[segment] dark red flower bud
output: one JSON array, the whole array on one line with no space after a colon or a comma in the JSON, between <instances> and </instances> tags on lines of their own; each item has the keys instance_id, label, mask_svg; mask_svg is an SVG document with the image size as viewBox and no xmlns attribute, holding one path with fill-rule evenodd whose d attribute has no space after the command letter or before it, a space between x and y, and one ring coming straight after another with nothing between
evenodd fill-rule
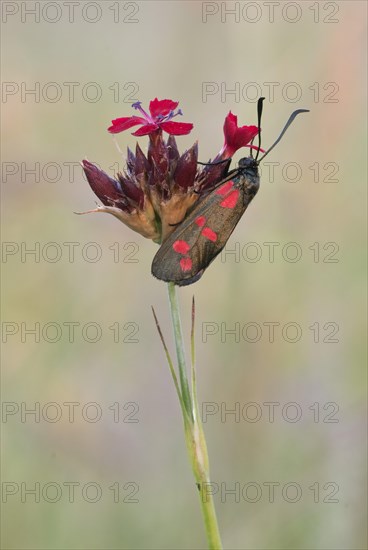
<instances>
[{"instance_id":1,"label":"dark red flower bud","mask_svg":"<svg viewBox=\"0 0 368 550\"><path fill-rule=\"evenodd\" d=\"M134 173L136 177L137 177L143 174L146 175L149 170L149 164L148 160L142 150L137 143L135 150L135 158Z\"/></svg>"},{"instance_id":2,"label":"dark red flower bud","mask_svg":"<svg viewBox=\"0 0 368 550\"><path fill-rule=\"evenodd\" d=\"M144 194L142 190L132 181L128 178L123 176L124 175L118 172L117 176L121 186L122 192L129 200L133 206L137 206L142 209L144 202Z\"/></svg>"},{"instance_id":3,"label":"dark red flower bud","mask_svg":"<svg viewBox=\"0 0 368 550\"><path fill-rule=\"evenodd\" d=\"M152 205L148 197L144 195L143 191L130 180L121 174L118 174L119 181L117 181L110 177L96 166L85 159L82 164L89 183L92 189L104 205L89 211L79 213L81 214L93 212L106 212L112 214L132 229L138 232L144 236L158 242L161 234L157 226L156 215Z\"/></svg>"},{"instance_id":4,"label":"dark red flower bud","mask_svg":"<svg viewBox=\"0 0 368 550\"><path fill-rule=\"evenodd\" d=\"M122 196L118 182L109 176L95 165L84 159L82 163L83 168L91 188L104 205L110 205L120 200Z\"/></svg>"},{"instance_id":5,"label":"dark red flower bud","mask_svg":"<svg viewBox=\"0 0 368 550\"><path fill-rule=\"evenodd\" d=\"M196 173L197 173L198 149L198 143L196 142L193 146L182 155L177 162L176 169L174 173L174 180L177 185L184 189L188 189L189 187L193 187Z\"/></svg>"},{"instance_id":6,"label":"dark red flower bud","mask_svg":"<svg viewBox=\"0 0 368 550\"><path fill-rule=\"evenodd\" d=\"M162 130L158 130L148 136L150 141L148 151L148 159L150 163L155 167L157 173L155 176L159 181L163 181L167 174L169 165L169 161L167 148L162 138Z\"/></svg>"},{"instance_id":7,"label":"dark red flower bud","mask_svg":"<svg viewBox=\"0 0 368 550\"><path fill-rule=\"evenodd\" d=\"M174 136L170 135L167 141L167 145L169 161L171 166L175 166L175 162L179 159L180 155L179 151L177 147L176 141Z\"/></svg>"},{"instance_id":8,"label":"dark red flower bud","mask_svg":"<svg viewBox=\"0 0 368 550\"><path fill-rule=\"evenodd\" d=\"M134 173L135 161L135 156L134 154L128 146L127 148L127 171L130 173Z\"/></svg>"}]
</instances>

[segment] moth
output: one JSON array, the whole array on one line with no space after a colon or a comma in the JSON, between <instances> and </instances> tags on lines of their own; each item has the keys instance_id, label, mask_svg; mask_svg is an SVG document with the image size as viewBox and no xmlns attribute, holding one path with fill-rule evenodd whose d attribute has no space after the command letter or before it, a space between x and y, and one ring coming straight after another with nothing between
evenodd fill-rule
<instances>
[{"instance_id":1,"label":"moth","mask_svg":"<svg viewBox=\"0 0 368 550\"><path fill-rule=\"evenodd\" d=\"M261 144L260 129L258 135L259 143L256 158L252 156L241 158L237 168L227 173L211 192L196 204L192 210L161 245L153 260L151 271L154 277L167 282L172 282L180 286L189 285L199 280L207 268L222 250L248 206L258 191L260 184L258 169L259 164L279 142L292 122L298 114L309 111L305 109L298 109L291 114L279 137L269 149L258 160L259 150ZM258 103L258 128L260 123L264 98L259 98Z\"/></svg>"}]
</instances>

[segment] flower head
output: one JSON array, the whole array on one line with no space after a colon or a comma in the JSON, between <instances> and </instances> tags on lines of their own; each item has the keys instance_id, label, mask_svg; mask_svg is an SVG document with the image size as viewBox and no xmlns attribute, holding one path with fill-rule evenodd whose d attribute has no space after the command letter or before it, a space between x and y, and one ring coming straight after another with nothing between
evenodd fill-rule
<instances>
[{"instance_id":1,"label":"flower head","mask_svg":"<svg viewBox=\"0 0 368 550\"><path fill-rule=\"evenodd\" d=\"M133 105L143 115L115 119L109 129L109 133L117 133L138 125L142 126L132 135L139 136L148 135L149 145L146 155L137 143L134 154L128 147L125 170L113 178L85 159L82 165L91 188L103 204L90 212L109 212L140 234L157 242L161 242L167 238L177 225L181 223L195 203L214 188L217 183L227 174L232 155L242 146L257 148L248 143L259 133L256 126L237 126L237 117L230 112L225 119L224 128L225 144L211 164L198 171L198 147L197 143L180 155L174 136L187 134L194 128L192 124L175 122L171 119L182 111L174 112L179 103L168 99L160 100L156 99L150 102L148 115L142 108L140 102ZM163 140L163 131L170 134L167 140ZM228 162L220 163L216 162L227 159Z\"/></svg>"},{"instance_id":2,"label":"flower head","mask_svg":"<svg viewBox=\"0 0 368 550\"><path fill-rule=\"evenodd\" d=\"M107 129L111 133L119 133L128 129L134 126L141 125L141 127L132 134L138 136L148 135L160 129L171 135L184 135L189 133L193 129L193 124L176 122L172 121L175 116L182 115L181 110L175 111L179 103L168 99L160 100L156 98L149 103L149 115L141 106L141 102L134 103L132 107L139 111L142 116L135 116L118 118L113 120L111 126Z\"/></svg>"}]
</instances>

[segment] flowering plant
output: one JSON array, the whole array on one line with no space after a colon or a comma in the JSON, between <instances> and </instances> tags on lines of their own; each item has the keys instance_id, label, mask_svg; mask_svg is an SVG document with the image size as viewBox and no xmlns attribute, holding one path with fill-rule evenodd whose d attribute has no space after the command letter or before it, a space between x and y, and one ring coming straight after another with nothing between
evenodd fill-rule
<instances>
[{"instance_id":1,"label":"flowering plant","mask_svg":"<svg viewBox=\"0 0 368 550\"><path fill-rule=\"evenodd\" d=\"M133 132L134 136L148 136L150 142L146 156L137 142L135 154L128 147L125 172L117 174L117 180L111 177L95 165L86 160L82 163L88 182L102 204L90 212L106 212L112 214L132 229L158 243L165 240L196 202L213 189L226 173L233 154L242 147L258 148L250 144L259 132L256 126L238 126L237 117L230 112L225 118L224 127L224 145L211 164L199 171L198 167L198 143L180 155L174 136L189 134L194 124L172 121L175 116L182 115L181 110L175 111L179 103L168 99L160 100L156 98L149 104L149 114L142 108L140 102L133 104L134 108L140 112L141 116L117 118L107 130L114 135L140 125L139 129ZM165 142L163 132L170 134ZM218 163L229 159L229 162Z\"/></svg>"},{"instance_id":2,"label":"flowering plant","mask_svg":"<svg viewBox=\"0 0 368 550\"><path fill-rule=\"evenodd\" d=\"M198 169L198 143L180 155L174 136L190 134L194 124L174 121L175 117L183 113L177 109L179 103L168 99L160 100L156 98L149 105L149 112L145 111L139 102L132 105L141 115L114 119L108 130L113 135L140 126L132 134L137 137L148 136L149 142L147 155L137 143L134 154L128 147L125 171L113 178L85 159L82 163L88 182L102 204L90 212L106 212L112 214L132 229L158 243L165 242L177 225L184 220L195 204L209 194L227 173L232 155L241 147L256 148L251 143L260 130L257 126L238 126L237 117L229 111L224 123L224 145L214 160L202 169ZM209 548L218 550L222 547L212 495L209 489L210 480L207 448L198 408L195 369L194 329L195 313L194 298L192 308L191 354L191 388L189 387L178 303L175 284L169 281L168 288L178 367L178 377L155 312L153 312L157 328L163 345L182 411L187 448L200 498ZM183 253L183 246L189 246L183 241L175 241L173 250ZM213 241L211 229L205 227L201 232ZM204 220L203 216L196 219L196 224L202 227ZM229 197L221 205L229 207ZM169 135L165 142L163 131Z\"/></svg>"}]
</instances>

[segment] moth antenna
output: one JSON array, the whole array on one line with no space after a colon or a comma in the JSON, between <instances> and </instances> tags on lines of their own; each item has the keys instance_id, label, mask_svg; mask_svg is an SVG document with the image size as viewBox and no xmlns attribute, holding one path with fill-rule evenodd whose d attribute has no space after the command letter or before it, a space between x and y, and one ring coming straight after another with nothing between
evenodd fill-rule
<instances>
[{"instance_id":1,"label":"moth antenna","mask_svg":"<svg viewBox=\"0 0 368 550\"><path fill-rule=\"evenodd\" d=\"M238 167L229 171L224 178L215 184L214 187L215 188L225 183L230 180L236 175L238 175L241 171L242 170ZM194 193L199 194L200 194L200 191L193 189Z\"/></svg>"},{"instance_id":2,"label":"moth antenna","mask_svg":"<svg viewBox=\"0 0 368 550\"><path fill-rule=\"evenodd\" d=\"M208 166L216 165L221 164L227 162L232 158L228 158L220 161L206 163L198 161L197 160L197 164Z\"/></svg>"},{"instance_id":3,"label":"moth antenna","mask_svg":"<svg viewBox=\"0 0 368 550\"><path fill-rule=\"evenodd\" d=\"M224 183L230 179L231 179L234 174L236 174L240 173L241 169L240 171L239 167L237 168L235 168L228 172L223 180L220 180L222 181L218 183Z\"/></svg>"},{"instance_id":4,"label":"moth antenna","mask_svg":"<svg viewBox=\"0 0 368 550\"><path fill-rule=\"evenodd\" d=\"M298 114L305 112L310 112L309 110L305 109L298 109L291 114L286 124L278 138L274 143L264 154L259 160L258 163L261 162L280 141L289 127L292 123Z\"/></svg>"},{"instance_id":5,"label":"moth antenna","mask_svg":"<svg viewBox=\"0 0 368 550\"><path fill-rule=\"evenodd\" d=\"M259 131L258 134L258 148L255 159L256 163L258 158L260 148L261 146L261 120L263 108L263 102L265 98L261 96L258 100L257 105L257 122Z\"/></svg>"}]
</instances>

